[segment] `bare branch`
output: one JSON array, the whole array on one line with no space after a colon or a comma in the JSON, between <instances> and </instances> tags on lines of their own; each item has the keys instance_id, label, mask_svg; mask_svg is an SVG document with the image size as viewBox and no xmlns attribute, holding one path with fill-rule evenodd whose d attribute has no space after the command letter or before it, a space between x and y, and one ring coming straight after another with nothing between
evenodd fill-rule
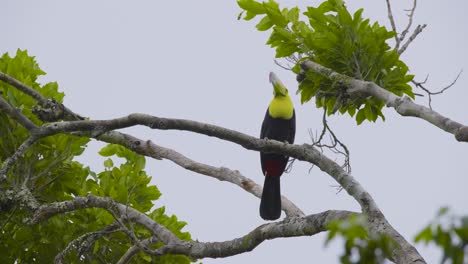
<instances>
[{"instance_id":1,"label":"bare branch","mask_svg":"<svg viewBox=\"0 0 468 264\"><path fill-rule=\"evenodd\" d=\"M39 105L46 108L50 107L52 99L48 99L43 96L38 92L31 87L4 73L0 71L0 80L4 81L4 82L9 84L20 91L28 95L37 101ZM84 118L77 114L73 112L62 104L59 108L63 109L64 114L63 119L66 120L83 120Z\"/></svg>"},{"instance_id":2,"label":"bare branch","mask_svg":"<svg viewBox=\"0 0 468 264\"><path fill-rule=\"evenodd\" d=\"M285 70L289 70L288 71L292 70L292 66L289 65L285 66L279 62L279 61L275 59L274 62L276 65Z\"/></svg>"},{"instance_id":3,"label":"bare branch","mask_svg":"<svg viewBox=\"0 0 468 264\"><path fill-rule=\"evenodd\" d=\"M361 94L377 98L385 102L388 107L393 107L400 115L417 117L426 121L449 133L453 134L458 141L468 142L468 127L450 119L434 111L429 108L415 103L407 97L400 97L386 90L374 83L355 79L338 73L312 61L309 60L302 62L301 67L306 70L312 70L330 79L343 82L344 81L349 84L348 93L353 94Z\"/></svg>"},{"instance_id":4,"label":"bare branch","mask_svg":"<svg viewBox=\"0 0 468 264\"><path fill-rule=\"evenodd\" d=\"M413 22L413 19L417 4L417 0L413 0L413 7L409 10L405 11L409 11L408 18L408 24L402 32L398 38L398 33L395 22L391 7L390 0L386 0L388 15L392 29L396 33L394 39L395 37L395 49L398 54L402 54L406 50L409 45L426 26L426 24L417 26L413 33L407 41L400 47L401 43L403 42L411 27Z\"/></svg>"},{"instance_id":5,"label":"bare branch","mask_svg":"<svg viewBox=\"0 0 468 264\"><path fill-rule=\"evenodd\" d=\"M169 130L184 130L215 137L236 143L247 149L265 152L269 152L280 153L300 160L304 160L314 164L326 172L342 185L347 192L355 198L360 204L365 212L372 211L380 211L371 197L357 181L337 164L323 155L316 149L309 145L305 144L301 146L279 142L274 140L260 139L232 130L217 126L190 120L162 118L143 114L131 114L125 117L108 120L76 121L69 122L51 123L40 128L37 134L41 136L49 136L58 133L77 131L91 131L96 128L105 131L129 127L136 125L144 125L154 129Z\"/></svg>"},{"instance_id":6,"label":"bare branch","mask_svg":"<svg viewBox=\"0 0 468 264\"><path fill-rule=\"evenodd\" d=\"M157 159L165 158L172 161L180 166L198 173L216 178L222 181L227 181L235 184L258 197L261 197L261 186L238 172L227 168L218 168L194 161L173 150L159 146L149 141L145 144L139 144L144 141L127 134L113 131L109 132L104 135L105 131L95 128L92 132L85 135L99 139L109 143L115 143L126 147L140 154ZM69 110L61 104L57 106L58 102L46 98L30 87L10 76L0 72L0 79L12 85L19 90L31 96L47 109L52 111L45 113L49 116L57 116L62 115L53 111L59 111L59 112L68 111L68 116L73 120L83 120L81 116ZM295 204L282 195L282 206L287 216L304 216L304 214ZM29 146L19 147L18 154L11 157L5 161L5 168L0 169L0 182L7 177L2 177L20 154L21 155ZM35 110L43 114L42 110Z\"/></svg>"},{"instance_id":7,"label":"bare branch","mask_svg":"<svg viewBox=\"0 0 468 264\"><path fill-rule=\"evenodd\" d=\"M388 14L388 18L389 18L392 29L395 33L397 33L397 30L395 22L391 8L390 0L386 0ZM395 49L399 50L398 49L400 44L400 40L396 34L395 37L396 44Z\"/></svg>"},{"instance_id":8,"label":"bare branch","mask_svg":"<svg viewBox=\"0 0 468 264\"><path fill-rule=\"evenodd\" d=\"M326 231L329 223L335 220L343 220L348 218L354 212L329 210L324 212L304 217L287 218L282 221L265 224L258 227L244 236L229 241L204 243L202 242L185 242L182 244L167 245L159 249L155 250L154 255L161 255L169 253L174 254L182 254L194 259L207 258L217 258L231 256L251 251L264 241L278 238L304 236L311 236L321 232Z\"/></svg>"},{"instance_id":9,"label":"bare branch","mask_svg":"<svg viewBox=\"0 0 468 264\"><path fill-rule=\"evenodd\" d=\"M92 195L89 195L85 197L76 197L75 199L62 202L57 202L40 206L34 213L31 224L35 224L41 221L43 221L55 215L80 209L89 208L100 208L108 210L110 213L119 215L115 220L126 217L128 215L130 221L133 221L143 226L149 230L161 241L166 244L179 242L181 240L167 229L154 221L146 215L132 208L128 208L124 205L116 202L108 197L100 197Z\"/></svg>"},{"instance_id":10,"label":"bare branch","mask_svg":"<svg viewBox=\"0 0 468 264\"><path fill-rule=\"evenodd\" d=\"M109 143L118 144L126 147L139 154L157 159L167 159L184 168L191 171L217 179L221 181L226 181L234 184L242 188L248 192L259 198L261 197L262 187L249 178L242 175L239 171L230 169L225 167L215 167L195 161L181 154L174 150L160 146L151 141L145 141L130 135L113 131L110 131L98 137L96 139ZM282 208L288 217L297 216L304 216L304 213L292 202L282 195ZM81 133L81 135L86 135L86 133Z\"/></svg>"},{"instance_id":11,"label":"bare branch","mask_svg":"<svg viewBox=\"0 0 468 264\"><path fill-rule=\"evenodd\" d=\"M404 40L412 25L414 13L416 9L417 4L417 0L414 0L413 2L413 6L411 10L406 10L409 11L408 18L408 23L406 27L402 32L399 39L400 42ZM396 50L398 50L398 47L396 47ZM388 3L389 0L387 0Z\"/></svg>"},{"instance_id":12,"label":"bare branch","mask_svg":"<svg viewBox=\"0 0 468 264\"><path fill-rule=\"evenodd\" d=\"M309 129L309 131L313 144L311 145L321 149L326 148L332 151L333 153L342 155L344 157L344 161L342 166L350 175L351 171L350 158L350 153L348 149L345 144L344 144L338 139L333 131L328 124L327 119L327 108L325 107L323 112L322 121L323 128L320 135L317 140L313 135ZM329 132L331 145L323 143L323 137L325 136L326 132Z\"/></svg>"},{"instance_id":13,"label":"bare branch","mask_svg":"<svg viewBox=\"0 0 468 264\"><path fill-rule=\"evenodd\" d=\"M165 246L155 250L146 250L151 254L157 256L168 254L182 254L195 259L208 257L213 258L230 256L250 251L261 243L266 240L283 237L310 236L326 230L329 223L334 220L343 220L356 213L345 211L328 211L317 214L304 217L297 217L287 218L282 221L261 225L243 237L223 242L212 242L206 243L194 241L182 241L167 229L154 221L144 214L132 208L127 208L125 205L118 203L107 197L101 197L90 195L86 197L77 197L71 200L43 205L38 208L34 213L31 223L34 224L52 217L54 215L87 208L102 208L114 214L116 210L121 217L126 218L124 210L128 210L128 220L132 221L143 226L152 232L157 241L163 242ZM146 242L141 245L147 246ZM77 239L81 241L84 239Z\"/></svg>"},{"instance_id":14,"label":"bare branch","mask_svg":"<svg viewBox=\"0 0 468 264\"><path fill-rule=\"evenodd\" d=\"M0 110L1 110L11 117L12 119L17 121L17 122L28 130L33 130L37 128L38 127L18 110L14 108L1 96L0 97Z\"/></svg>"},{"instance_id":15,"label":"bare branch","mask_svg":"<svg viewBox=\"0 0 468 264\"><path fill-rule=\"evenodd\" d=\"M54 264L60 264L64 263L66 255L72 251L76 249L78 258L86 252L90 250L91 246L93 246L96 240L105 235L119 231L119 225L115 222L112 224L107 226L99 231L86 233L73 240L60 252L56 256L54 260Z\"/></svg>"},{"instance_id":16,"label":"bare branch","mask_svg":"<svg viewBox=\"0 0 468 264\"><path fill-rule=\"evenodd\" d=\"M39 93L35 90L27 85L8 75L2 72L0 72L0 80L4 81L4 82L9 84L17 89L22 92L28 95L37 101L41 105L46 103L47 99L45 98Z\"/></svg>"},{"instance_id":17,"label":"bare branch","mask_svg":"<svg viewBox=\"0 0 468 264\"><path fill-rule=\"evenodd\" d=\"M260 139L243 134L239 132L221 127L188 120L163 118L141 114L132 114L125 117L110 120L92 121L82 121L51 123L37 129L34 134L39 138L45 137L59 133L68 133L78 131L89 131L97 136L108 131L138 125L144 125L154 129L168 130L172 129L189 131L215 137L236 143L247 149L265 152L280 153L301 160L309 161L333 177L361 206L363 212L369 216L369 230L374 233L384 233L392 237L400 246L392 251L392 259L399 263L425 263L415 248L404 239L387 221L371 196L356 180L339 165L322 154L314 147L306 144L299 146L271 140ZM112 199L93 196L79 197L73 200L45 205L36 210L38 205L28 205L35 211L32 223L38 222L54 215L82 208L95 207L103 208L110 211L116 219L125 215L125 210L128 210L128 218L150 230L165 246L157 249L156 255L169 253L186 254L197 257L198 251L206 252L203 256L219 257L237 254L238 250L245 250L245 240L252 238L251 234L240 240L232 240L238 245L242 246L221 255L216 243L208 243L202 247L198 244L192 245L182 241L168 230L136 210L114 202ZM281 236L293 236L288 234L280 233L285 230L283 226L279 231ZM254 248L259 238L251 242ZM297 225L292 231L297 232ZM214 245L216 249L210 250L214 247L208 245ZM337 74L328 70L332 75ZM259 234L264 235L264 230ZM299 218L287 218L286 220Z\"/></svg>"},{"instance_id":18,"label":"bare branch","mask_svg":"<svg viewBox=\"0 0 468 264\"><path fill-rule=\"evenodd\" d=\"M415 260L420 263L424 263L421 257L414 247L410 244L388 223L375 202L368 192L364 189L356 179L349 174L339 165L322 154L315 148L306 144L300 146L272 140L260 139L232 130L221 127L198 122L190 120L162 118L143 114L132 114L125 117L110 120L92 121L80 121L53 123L43 126L38 134L45 136L51 135L57 133L84 130L92 130L97 127L101 131L105 131L133 126L138 124L147 126L154 129L170 130L170 129L191 131L197 133L215 137L236 143L247 149L268 152L280 153L300 160L304 160L310 162L315 165L335 179L360 205L362 209L370 218L370 230L376 233L386 233L396 240L400 247L393 252L393 258L403 263Z\"/></svg>"},{"instance_id":19,"label":"bare branch","mask_svg":"<svg viewBox=\"0 0 468 264\"><path fill-rule=\"evenodd\" d=\"M7 176L6 175L8 171L13 165L16 160L24 155L24 154L28 149L31 146L38 140L36 137L30 137L21 144L13 155L9 157L5 160L0 168L0 183L5 180L7 180Z\"/></svg>"},{"instance_id":20,"label":"bare branch","mask_svg":"<svg viewBox=\"0 0 468 264\"><path fill-rule=\"evenodd\" d=\"M428 96L428 101L429 107L432 111L432 104L431 106L432 99L432 95L436 95L441 94L453 86L457 81L463 71L462 69L458 74L457 76L450 84L436 92L433 92L431 91L423 85L427 82L428 78L428 76L426 76L425 80L421 82L419 82L412 80L412 83L417 87L423 90Z\"/></svg>"},{"instance_id":21,"label":"bare branch","mask_svg":"<svg viewBox=\"0 0 468 264\"><path fill-rule=\"evenodd\" d=\"M18 206L15 206L13 209L13 210L9 215L5 221L3 223L0 229L1 232L5 232L5 230L4 229L6 225L11 219L16 212L18 208Z\"/></svg>"},{"instance_id":22,"label":"bare branch","mask_svg":"<svg viewBox=\"0 0 468 264\"><path fill-rule=\"evenodd\" d=\"M401 48L397 50L398 55L399 54L402 54L416 37L417 37L417 35L423 31L423 29L428 25L424 24L421 26L422 25L418 25L409 38L402 46Z\"/></svg>"},{"instance_id":23,"label":"bare branch","mask_svg":"<svg viewBox=\"0 0 468 264\"><path fill-rule=\"evenodd\" d=\"M131 247L130 247L125 254L121 257L117 263L118 264L125 264L130 263L131 260L134 255L138 253L141 249L142 248L136 245L135 245ZM155 242L159 242L157 238L153 236L152 237L145 239L141 241L141 245L145 247L149 247L151 245L157 243Z\"/></svg>"}]
</instances>

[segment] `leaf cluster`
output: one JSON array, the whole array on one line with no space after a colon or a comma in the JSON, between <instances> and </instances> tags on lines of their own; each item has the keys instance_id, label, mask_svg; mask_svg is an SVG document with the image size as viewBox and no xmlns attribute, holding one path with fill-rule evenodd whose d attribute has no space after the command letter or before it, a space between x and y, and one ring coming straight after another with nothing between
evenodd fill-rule
<instances>
[{"instance_id":1,"label":"leaf cluster","mask_svg":"<svg viewBox=\"0 0 468 264\"><path fill-rule=\"evenodd\" d=\"M345 242L345 251L340 257L340 262L344 264L355 264L362 263L373 264L384 263L385 259L390 257L392 249L396 246L396 242L386 235L380 235L370 234L367 229L367 222L366 217L359 215L353 215L347 219L330 223L328 227L329 232L327 237L326 244L337 238L342 238Z\"/></svg>"},{"instance_id":2,"label":"leaf cluster","mask_svg":"<svg viewBox=\"0 0 468 264\"><path fill-rule=\"evenodd\" d=\"M449 209L446 207L442 207L439 211L435 219L426 227L417 234L415 238L415 242L424 242L426 245L432 243L439 247L443 250L442 258L440 263L464 264L468 259L468 216L460 217L449 213Z\"/></svg>"},{"instance_id":3,"label":"leaf cluster","mask_svg":"<svg viewBox=\"0 0 468 264\"><path fill-rule=\"evenodd\" d=\"M8 180L0 183L0 263L52 263L55 256L60 252L73 240L87 233L101 230L115 221L113 215L102 209L86 209L55 216L48 220L32 226L24 222L31 214L19 204L12 203L11 194L20 190L23 186L28 188L40 203L46 203L69 200L77 196L84 196L91 194L110 197L121 203L126 204L147 215L170 230L183 240L191 240L190 234L182 230L186 223L178 220L176 216L168 216L165 212L165 207L154 208L154 202L162 195L156 186L149 185L151 178L145 171L145 158L117 145L108 145L100 151L101 155L108 158L104 163L105 168L104 172L96 173L74 159L86 149L89 138L60 134L39 140L22 156L8 172ZM64 94L58 91L58 84L54 82L43 85L38 82L38 78L46 73L39 68L34 57L28 55L27 51L18 50L14 58L5 53L0 59L0 71L8 74L31 87L46 97L62 102ZM81 244L66 255L67 263L115 263L127 250L132 244L129 238L120 231L102 236L89 245ZM0 164L14 153L21 143L29 137L29 132L0 111ZM0 96L39 126L43 123L31 112L36 102L27 95L0 81ZM141 253L133 259L134 263L190 263L191 260L183 256L168 255L163 257L152 257ZM127 223L127 228L133 231L137 238L142 239L150 237L150 232L141 227ZM113 156L123 159L118 166L114 166ZM162 246L156 243L153 248Z\"/></svg>"},{"instance_id":4,"label":"leaf cluster","mask_svg":"<svg viewBox=\"0 0 468 264\"><path fill-rule=\"evenodd\" d=\"M267 44L276 50L276 58L293 58L296 64L292 69L298 76L299 83L298 91L301 95L301 102L305 103L315 97L316 106L326 108L329 116L338 111L343 114L347 112L350 116L355 117L359 125L365 120L375 122L379 116L384 120L382 109L385 103L375 98L370 98L357 95L352 96L347 93L347 85L346 80L332 81L320 73L312 71L303 72L300 67L301 62L306 59L311 60L334 71L353 78L374 82L383 88L399 96L405 94L413 98L412 88L408 83L413 79L413 75L408 74L408 67L399 59L399 55L395 49L391 49L387 43L396 33L388 30L376 22L371 24L369 20L362 17L363 9L359 9L352 15L347 9L342 0L329 0L325 1L317 7L307 7L307 11L303 12L306 20L301 20L300 11L298 7L280 9L278 3L272 0L260 3L254 0L239 0L238 4L246 13L245 20L250 20L257 16L263 17L257 24L256 28L261 31L272 29Z\"/></svg>"}]
</instances>

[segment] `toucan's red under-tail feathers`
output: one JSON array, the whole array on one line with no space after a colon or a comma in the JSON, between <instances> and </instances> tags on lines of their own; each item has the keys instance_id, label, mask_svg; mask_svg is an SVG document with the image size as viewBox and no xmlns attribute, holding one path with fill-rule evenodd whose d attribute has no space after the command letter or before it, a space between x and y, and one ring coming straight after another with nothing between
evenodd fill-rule
<instances>
[{"instance_id":1,"label":"toucan's red under-tail feathers","mask_svg":"<svg viewBox=\"0 0 468 264\"><path fill-rule=\"evenodd\" d=\"M260 206L260 213L261 217L265 220L275 220L279 218L281 214L281 206L280 177L276 177L266 176L265 179L263 189Z\"/></svg>"}]
</instances>

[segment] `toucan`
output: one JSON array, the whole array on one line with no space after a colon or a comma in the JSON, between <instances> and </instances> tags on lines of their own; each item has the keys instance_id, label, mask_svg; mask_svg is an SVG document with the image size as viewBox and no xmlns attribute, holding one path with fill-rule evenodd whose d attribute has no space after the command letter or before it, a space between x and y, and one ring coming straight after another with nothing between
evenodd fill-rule
<instances>
[{"instance_id":1,"label":"toucan","mask_svg":"<svg viewBox=\"0 0 468 264\"><path fill-rule=\"evenodd\" d=\"M294 142L296 126L295 117L295 112L292 101L286 88L278 77L272 71L269 76L269 80L273 86L273 97L266 112L261 129L260 138L275 140L292 144ZM280 177L286 169L289 157L281 154L269 153L260 152L260 156L262 171L265 177L260 206L260 216L265 220L275 220L279 218L281 214L281 204Z\"/></svg>"}]
</instances>

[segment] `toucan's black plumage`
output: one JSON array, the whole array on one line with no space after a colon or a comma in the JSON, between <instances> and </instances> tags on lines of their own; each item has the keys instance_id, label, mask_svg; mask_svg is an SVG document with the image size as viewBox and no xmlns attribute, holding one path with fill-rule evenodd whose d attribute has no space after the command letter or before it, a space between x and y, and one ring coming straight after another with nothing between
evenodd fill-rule
<instances>
[{"instance_id":1,"label":"toucan's black plumage","mask_svg":"<svg viewBox=\"0 0 468 264\"><path fill-rule=\"evenodd\" d=\"M266 112L261 129L260 138L265 138L293 144L295 136L295 112L290 98L286 89L274 74L270 74L270 81L274 84L275 95ZM268 220L275 220L279 218L281 214L281 204L280 177L283 173L287 165L289 157L280 154L270 153L266 153L260 152L262 171L265 177L260 207L260 214L263 219Z\"/></svg>"}]
</instances>

